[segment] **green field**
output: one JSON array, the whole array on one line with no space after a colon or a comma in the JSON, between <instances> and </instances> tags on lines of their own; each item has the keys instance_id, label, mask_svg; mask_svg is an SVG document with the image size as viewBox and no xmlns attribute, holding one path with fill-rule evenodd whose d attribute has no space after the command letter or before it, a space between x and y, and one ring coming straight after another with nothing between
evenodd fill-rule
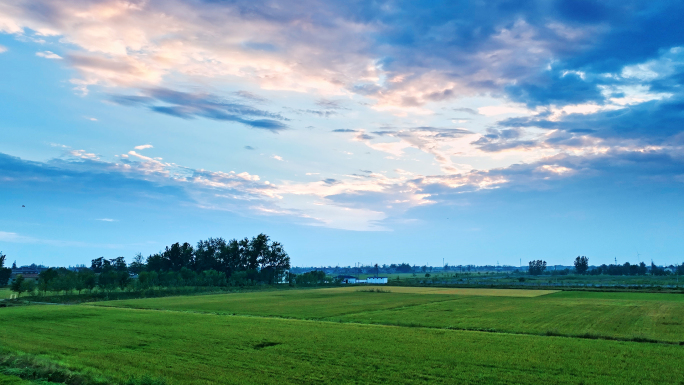
<instances>
[{"instance_id":1,"label":"green field","mask_svg":"<svg viewBox=\"0 0 684 385\"><path fill-rule=\"evenodd\" d=\"M388 293L372 293L359 286L336 289L302 290L232 295L225 294L190 297L174 297L102 302L96 305L135 308L245 315L271 316L345 322L492 331L531 334L552 334L627 339L648 339L670 342L684 341L684 294L668 294L591 292L559 292L534 290L460 289L396 287L383 287Z\"/></svg>"},{"instance_id":2,"label":"green field","mask_svg":"<svg viewBox=\"0 0 684 385\"><path fill-rule=\"evenodd\" d=\"M8 298L13 294L15 294L8 288L0 288L0 299L4 299Z\"/></svg>"},{"instance_id":3,"label":"green field","mask_svg":"<svg viewBox=\"0 0 684 385\"><path fill-rule=\"evenodd\" d=\"M145 374L162 377L172 384L266 383L419 383L634 384L684 383L684 347L677 343L684 340L684 295L672 294L553 292L531 290L451 289L381 287L386 292L369 292L367 287L347 287L343 288L275 291L114 301L69 306L25 306L0 309L0 343L4 349L45 356L77 369L93 371L118 381ZM584 338L551 336L546 334L559 334ZM620 341L594 338L625 338Z\"/></svg>"}]
</instances>

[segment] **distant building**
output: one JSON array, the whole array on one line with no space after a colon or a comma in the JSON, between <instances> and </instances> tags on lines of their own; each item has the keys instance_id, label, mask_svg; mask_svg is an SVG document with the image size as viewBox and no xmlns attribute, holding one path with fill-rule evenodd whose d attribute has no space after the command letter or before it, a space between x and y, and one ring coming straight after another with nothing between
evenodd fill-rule
<instances>
[{"instance_id":1,"label":"distant building","mask_svg":"<svg viewBox=\"0 0 684 385\"><path fill-rule=\"evenodd\" d=\"M388 282L388 278L386 277L369 277L366 279L366 283L371 284L387 284Z\"/></svg>"},{"instance_id":2,"label":"distant building","mask_svg":"<svg viewBox=\"0 0 684 385\"><path fill-rule=\"evenodd\" d=\"M341 275L337 278L341 280L341 283L346 284L353 284L357 283L357 281L356 277L348 275Z\"/></svg>"},{"instance_id":3,"label":"distant building","mask_svg":"<svg viewBox=\"0 0 684 385\"><path fill-rule=\"evenodd\" d=\"M26 279L27 275L33 274L37 275L44 271L48 269L47 267L41 265L37 265L33 264L28 266L23 266L16 268L12 268L12 277L13 277L20 274L23 275Z\"/></svg>"}]
</instances>

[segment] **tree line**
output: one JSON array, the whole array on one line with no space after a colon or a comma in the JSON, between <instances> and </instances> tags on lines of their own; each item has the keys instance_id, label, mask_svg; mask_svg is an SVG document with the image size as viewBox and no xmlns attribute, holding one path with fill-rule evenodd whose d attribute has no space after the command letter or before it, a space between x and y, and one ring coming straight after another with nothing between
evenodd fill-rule
<instances>
[{"instance_id":1,"label":"tree line","mask_svg":"<svg viewBox=\"0 0 684 385\"><path fill-rule=\"evenodd\" d=\"M574 261L575 272L582 275L586 274L593 275L613 275L626 276L651 275L660 276L672 274L664 268L656 265L652 262L649 268L643 261L638 264L630 264L628 261L623 264L611 264L609 265L603 264L590 269L589 258L585 256L578 256ZM539 275L543 274L547 266L546 261L540 260L529 261L528 273L532 275ZM684 264L674 267L673 274L684 275Z\"/></svg>"},{"instance_id":2,"label":"tree line","mask_svg":"<svg viewBox=\"0 0 684 385\"><path fill-rule=\"evenodd\" d=\"M136 255L128 265L123 257L108 259L101 257L92 260L89 268L85 266L74 270L63 268L50 268L40 273L37 282L17 276L10 288L17 293L40 291L44 293L48 291L69 293L77 290L79 294L84 290L91 291L98 287L101 291L126 290L143 290L156 287L207 286L241 286L259 284L271 284L296 281L287 271L290 267L290 258L281 243L272 240L265 234L260 234L252 238L226 240L222 238L211 238L199 241L196 246L186 243L174 243L158 253L153 254L145 258L140 254ZM4 264L4 255L0 260Z\"/></svg>"}]
</instances>

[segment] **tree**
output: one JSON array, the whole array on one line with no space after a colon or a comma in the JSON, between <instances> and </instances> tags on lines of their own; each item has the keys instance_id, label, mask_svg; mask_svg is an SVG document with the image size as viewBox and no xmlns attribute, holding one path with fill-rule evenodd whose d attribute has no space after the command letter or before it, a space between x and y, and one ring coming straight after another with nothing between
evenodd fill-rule
<instances>
[{"instance_id":1,"label":"tree","mask_svg":"<svg viewBox=\"0 0 684 385\"><path fill-rule=\"evenodd\" d=\"M11 276L12 270L12 269L4 267L4 263L7 256L0 252L0 286L6 286Z\"/></svg>"},{"instance_id":2,"label":"tree","mask_svg":"<svg viewBox=\"0 0 684 385\"><path fill-rule=\"evenodd\" d=\"M578 274L585 274L588 270L589 266L588 259L586 256L579 256L575 259L574 263L575 269Z\"/></svg>"},{"instance_id":3,"label":"tree","mask_svg":"<svg viewBox=\"0 0 684 385\"><path fill-rule=\"evenodd\" d=\"M32 279L25 279L21 284L22 292L27 292L25 293L33 294L36 288L36 284L34 280Z\"/></svg>"},{"instance_id":4,"label":"tree","mask_svg":"<svg viewBox=\"0 0 684 385\"><path fill-rule=\"evenodd\" d=\"M536 275L534 276L541 275L546 269L546 265L547 265L546 261L538 260L534 260L536 261L530 261L529 264L529 273L532 275Z\"/></svg>"},{"instance_id":5,"label":"tree","mask_svg":"<svg viewBox=\"0 0 684 385\"><path fill-rule=\"evenodd\" d=\"M145 268L145 263L143 257L141 253L138 253L138 254L134 256L133 260L129 266L128 269L132 274L140 274Z\"/></svg>"},{"instance_id":6,"label":"tree","mask_svg":"<svg viewBox=\"0 0 684 385\"><path fill-rule=\"evenodd\" d=\"M249 243L247 262L246 268L249 270L256 270L259 266L264 257L266 257L269 252L269 237L262 233L253 238Z\"/></svg>"},{"instance_id":7,"label":"tree","mask_svg":"<svg viewBox=\"0 0 684 385\"><path fill-rule=\"evenodd\" d=\"M117 273L116 271L117 277L117 284L122 291L123 291L130 282L130 276L128 272L129 271L118 271Z\"/></svg>"},{"instance_id":8,"label":"tree","mask_svg":"<svg viewBox=\"0 0 684 385\"><path fill-rule=\"evenodd\" d=\"M58 278L59 274L56 269L50 268L43 271L39 274L39 278L38 287L45 295L47 291L51 289L53 285L53 281Z\"/></svg>"},{"instance_id":9,"label":"tree","mask_svg":"<svg viewBox=\"0 0 684 385\"><path fill-rule=\"evenodd\" d=\"M102 271L105 259L102 257L98 258L91 261L91 265L90 269L94 272L96 273L100 273Z\"/></svg>"},{"instance_id":10,"label":"tree","mask_svg":"<svg viewBox=\"0 0 684 385\"><path fill-rule=\"evenodd\" d=\"M226 245L224 238L210 238L205 241L200 240L198 243L194 252L194 271L199 272L212 269L218 269L220 264L220 254L222 250ZM192 252L192 247L187 243L183 245L188 247L191 254ZM193 257L190 253L188 257Z\"/></svg>"},{"instance_id":11,"label":"tree","mask_svg":"<svg viewBox=\"0 0 684 385\"><path fill-rule=\"evenodd\" d=\"M22 292L26 291L25 290L25 286L23 284L25 278L20 274L15 277L15 278L10 287L10 290L17 293L18 296L20 296Z\"/></svg>"},{"instance_id":12,"label":"tree","mask_svg":"<svg viewBox=\"0 0 684 385\"><path fill-rule=\"evenodd\" d=\"M261 257L259 261L261 265L262 273L262 280L270 284L282 282L285 271L290 268L290 259L283 247L279 242L273 242L268 248L267 250L261 253Z\"/></svg>"},{"instance_id":13,"label":"tree","mask_svg":"<svg viewBox=\"0 0 684 385\"><path fill-rule=\"evenodd\" d=\"M124 257L117 257L117 258L109 260L110 264L111 264L111 268L118 272L128 271L126 262L125 261ZM105 267L103 267L104 271Z\"/></svg>"}]
</instances>

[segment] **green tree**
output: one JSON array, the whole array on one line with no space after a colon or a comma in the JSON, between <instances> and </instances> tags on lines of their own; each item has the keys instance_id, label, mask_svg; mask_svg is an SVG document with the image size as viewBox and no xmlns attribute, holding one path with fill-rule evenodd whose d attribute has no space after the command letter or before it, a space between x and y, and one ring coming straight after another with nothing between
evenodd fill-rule
<instances>
[{"instance_id":1,"label":"green tree","mask_svg":"<svg viewBox=\"0 0 684 385\"><path fill-rule=\"evenodd\" d=\"M110 264L111 264L111 268L118 272L126 271L127 273L128 269L124 257L117 257L117 258L109 260Z\"/></svg>"},{"instance_id":2,"label":"green tree","mask_svg":"<svg viewBox=\"0 0 684 385\"><path fill-rule=\"evenodd\" d=\"M77 283L76 287L80 295L81 290L87 289L91 293L97 283L97 278L95 274L92 270L88 269L81 269L77 274Z\"/></svg>"},{"instance_id":3,"label":"green tree","mask_svg":"<svg viewBox=\"0 0 684 385\"><path fill-rule=\"evenodd\" d=\"M38 289L45 294L47 291L52 289L53 285L53 281L58 278L59 274L57 270L52 268L42 271L39 275Z\"/></svg>"},{"instance_id":4,"label":"green tree","mask_svg":"<svg viewBox=\"0 0 684 385\"><path fill-rule=\"evenodd\" d=\"M11 277L12 269L4 267L4 263L6 258L6 255L1 252L0 253L0 286L5 286L7 285L10 278Z\"/></svg>"},{"instance_id":5,"label":"green tree","mask_svg":"<svg viewBox=\"0 0 684 385\"><path fill-rule=\"evenodd\" d=\"M540 260L536 260L534 261L530 261L529 264L529 273L536 276L541 275L546 269L547 264L546 261Z\"/></svg>"},{"instance_id":6,"label":"green tree","mask_svg":"<svg viewBox=\"0 0 684 385\"><path fill-rule=\"evenodd\" d=\"M575 269L578 274L584 274L588 271L589 265L588 258L585 256L579 256L575 259L574 263Z\"/></svg>"},{"instance_id":7,"label":"green tree","mask_svg":"<svg viewBox=\"0 0 684 385\"><path fill-rule=\"evenodd\" d=\"M130 274L126 271L117 271L116 274L117 284L119 288L123 291L130 282Z\"/></svg>"},{"instance_id":8,"label":"green tree","mask_svg":"<svg viewBox=\"0 0 684 385\"><path fill-rule=\"evenodd\" d=\"M129 266L128 269L132 274L140 274L145 268L145 263L143 257L141 253L138 253L138 254L134 256L133 260Z\"/></svg>"},{"instance_id":9,"label":"green tree","mask_svg":"<svg viewBox=\"0 0 684 385\"><path fill-rule=\"evenodd\" d=\"M24 275L20 274L16 276L14 280L10 286L10 290L17 293L18 296L20 296L22 292L26 291L25 290L25 285L24 287L23 283L25 280Z\"/></svg>"},{"instance_id":10,"label":"green tree","mask_svg":"<svg viewBox=\"0 0 684 385\"><path fill-rule=\"evenodd\" d=\"M31 294L33 294L36 289L36 284L35 280L31 279L25 279L21 284L23 290L21 291Z\"/></svg>"}]
</instances>

